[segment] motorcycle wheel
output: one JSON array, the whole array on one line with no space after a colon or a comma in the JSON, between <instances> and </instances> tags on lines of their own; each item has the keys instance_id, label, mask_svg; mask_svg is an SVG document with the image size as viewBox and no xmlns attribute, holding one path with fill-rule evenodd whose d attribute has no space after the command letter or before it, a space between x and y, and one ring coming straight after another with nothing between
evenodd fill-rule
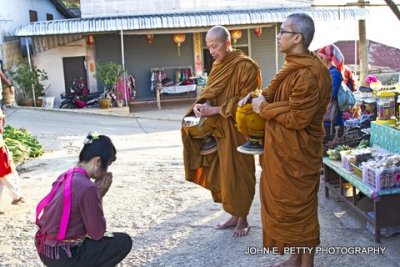
<instances>
[{"instance_id":1,"label":"motorcycle wheel","mask_svg":"<svg viewBox=\"0 0 400 267\"><path fill-rule=\"evenodd\" d=\"M76 108L75 104L74 104L71 102L65 102L67 103L62 103L60 106L61 109L72 109Z\"/></svg>"}]
</instances>

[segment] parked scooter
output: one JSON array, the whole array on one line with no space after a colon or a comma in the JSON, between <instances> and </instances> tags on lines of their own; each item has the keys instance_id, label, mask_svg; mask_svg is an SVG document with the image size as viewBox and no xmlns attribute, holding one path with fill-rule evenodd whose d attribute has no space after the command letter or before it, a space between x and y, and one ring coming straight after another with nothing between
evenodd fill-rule
<instances>
[{"instance_id":1,"label":"parked scooter","mask_svg":"<svg viewBox=\"0 0 400 267\"><path fill-rule=\"evenodd\" d=\"M61 102L60 108L71 108L69 109L80 108L91 107L95 105L99 102L100 99L107 97L112 99L113 103L117 102L116 101L116 96L114 90L115 89L110 88L103 92L96 92L87 94L83 94L73 86L70 90L71 92L69 96L65 96L61 93L61 99L65 99Z\"/></svg>"}]
</instances>

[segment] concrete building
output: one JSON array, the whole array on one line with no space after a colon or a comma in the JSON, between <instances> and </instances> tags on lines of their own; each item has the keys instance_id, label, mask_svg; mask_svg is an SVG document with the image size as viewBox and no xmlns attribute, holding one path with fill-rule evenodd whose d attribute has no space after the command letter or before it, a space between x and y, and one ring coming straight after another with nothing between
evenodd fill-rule
<instances>
[{"instance_id":1,"label":"concrete building","mask_svg":"<svg viewBox=\"0 0 400 267\"><path fill-rule=\"evenodd\" d=\"M31 22L42 21L57 20L71 17L69 12L62 6L55 4L59 1L41 0L32 1L28 0L22 0L14 1L0 0L0 57L3 61L3 67L7 69L8 68L15 65L23 60L22 56L26 57L25 38L19 38L14 35L15 29L23 25L25 25ZM32 45L31 40L28 38L28 44ZM24 52L21 54L21 48L22 47Z\"/></svg>"}]
</instances>

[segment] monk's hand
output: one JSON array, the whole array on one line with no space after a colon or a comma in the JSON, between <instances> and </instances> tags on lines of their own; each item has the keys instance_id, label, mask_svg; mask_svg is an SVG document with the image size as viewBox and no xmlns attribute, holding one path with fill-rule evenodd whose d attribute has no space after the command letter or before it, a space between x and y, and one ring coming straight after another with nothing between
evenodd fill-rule
<instances>
[{"instance_id":1,"label":"monk's hand","mask_svg":"<svg viewBox=\"0 0 400 267\"><path fill-rule=\"evenodd\" d=\"M193 111L196 117L201 117L201 113L200 108L204 105L202 104L195 104L193 108Z\"/></svg>"},{"instance_id":2,"label":"monk's hand","mask_svg":"<svg viewBox=\"0 0 400 267\"><path fill-rule=\"evenodd\" d=\"M107 193L112 183L112 178L113 176L111 172L106 172L102 177L98 179L94 182L98 189L99 194L101 198Z\"/></svg>"},{"instance_id":3,"label":"monk's hand","mask_svg":"<svg viewBox=\"0 0 400 267\"><path fill-rule=\"evenodd\" d=\"M260 108L262 103L266 102L265 97L262 95L261 95L257 97L252 99L252 108L255 113L259 114L260 112Z\"/></svg>"},{"instance_id":4,"label":"monk's hand","mask_svg":"<svg viewBox=\"0 0 400 267\"><path fill-rule=\"evenodd\" d=\"M250 93L247 94L247 95L238 102L238 106L241 107L246 104L247 104L251 97Z\"/></svg>"},{"instance_id":5,"label":"monk's hand","mask_svg":"<svg viewBox=\"0 0 400 267\"><path fill-rule=\"evenodd\" d=\"M204 103L200 108L200 110L201 116L205 116L205 117L214 115L218 113L219 113L220 108L218 107L211 106L207 103Z\"/></svg>"}]
</instances>

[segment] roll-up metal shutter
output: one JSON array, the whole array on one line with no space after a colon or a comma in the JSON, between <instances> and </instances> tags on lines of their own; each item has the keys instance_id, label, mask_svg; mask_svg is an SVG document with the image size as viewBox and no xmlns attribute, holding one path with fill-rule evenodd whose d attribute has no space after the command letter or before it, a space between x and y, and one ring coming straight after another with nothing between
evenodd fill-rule
<instances>
[{"instance_id":1,"label":"roll-up metal shutter","mask_svg":"<svg viewBox=\"0 0 400 267\"><path fill-rule=\"evenodd\" d=\"M137 93L137 100L153 100L155 97L150 88L151 82L151 68L169 68L164 70L168 78L175 81L175 70L169 67L183 67L187 66L194 67L193 44L193 38L192 34L186 34L186 41L181 45L180 52L180 56L178 56L178 50L177 45L173 43L171 34L165 34L161 35L154 35L154 39L151 44L147 43L144 35L124 35L125 65L128 73L136 77ZM111 60L120 64L121 60L120 35L103 35L96 39L96 56L98 61L107 61Z\"/></svg>"},{"instance_id":2,"label":"roll-up metal shutter","mask_svg":"<svg viewBox=\"0 0 400 267\"><path fill-rule=\"evenodd\" d=\"M118 34L106 34L102 35L95 35L95 42L94 40L95 48L95 55L96 59L95 60L96 64L108 62L113 62L118 64L122 64L121 48L120 35ZM99 80L97 81L98 91L103 91L103 83Z\"/></svg>"},{"instance_id":3,"label":"roll-up metal shutter","mask_svg":"<svg viewBox=\"0 0 400 267\"><path fill-rule=\"evenodd\" d=\"M103 35L95 35L95 40L94 45L95 43L96 57L96 63L103 62L107 62L111 61L115 63L121 64L122 63L120 35L118 34L105 34Z\"/></svg>"},{"instance_id":4,"label":"roll-up metal shutter","mask_svg":"<svg viewBox=\"0 0 400 267\"><path fill-rule=\"evenodd\" d=\"M262 81L263 87L267 86L271 80L275 75L277 71L276 69L275 56L276 52L275 31L274 27L267 27L262 29L262 34L260 37L256 37L253 30L249 32L251 32L251 46L252 44L251 50L252 58L258 63L262 73Z\"/></svg>"}]
</instances>

